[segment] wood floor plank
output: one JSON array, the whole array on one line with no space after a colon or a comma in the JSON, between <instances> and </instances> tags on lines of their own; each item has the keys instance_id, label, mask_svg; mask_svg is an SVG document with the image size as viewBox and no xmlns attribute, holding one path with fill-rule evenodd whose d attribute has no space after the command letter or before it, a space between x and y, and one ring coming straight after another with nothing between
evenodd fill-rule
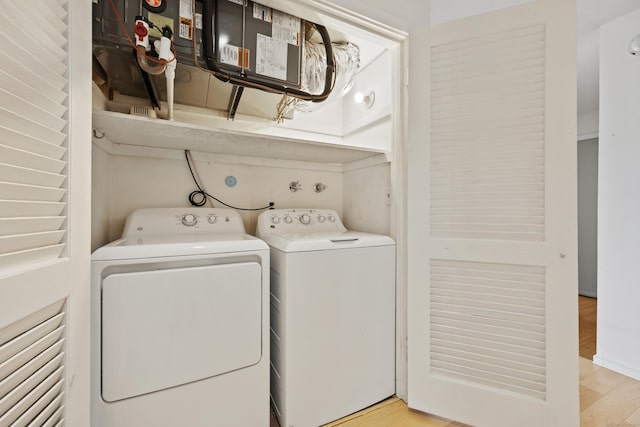
<instances>
[{"instance_id":1,"label":"wood floor plank","mask_svg":"<svg viewBox=\"0 0 640 427\"><path fill-rule=\"evenodd\" d=\"M624 425L626 419L640 409L640 382L626 377L624 381L615 387L608 393L593 403L583 411L581 411L581 427L599 427Z\"/></svg>"},{"instance_id":2,"label":"wood floor plank","mask_svg":"<svg viewBox=\"0 0 640 427\"><path fill-rule=\"evenodd\" d=\"M332 427L340 425L359 417L363 416L371 412L380 410L385 407L401 400L397 397L393 396L383 401L364 409L363 410L327 424L322 427Z\"/></svg>"},{"instance_id":3,"label":"wood floor plank","mask_svg":"<svg viewBox=\"0 0 640 427\"><path fill-rule=\"evenodd\" d=\"M597 392L587 387L580 385L580 410L583 411L596 401L603 397L603 394Z\"/></svg>"},{"instance_id":4,"label":"wood floor plank","mask_svg":"<svg viewBox=\"0 0 640 427\"><path fill-rule=\"evenodd\" d=\"M440 418L409 409L405 402L396 398L396 400L387 404L380 406L377 405L367 410L326 425L325 427L409 427L444 427L450 425L451 421Z\"/></svg>"},{"instance_id":5,"label":"wood floor plank","mask_svg":"<svg viewBox=\"0 0 640 427\"><path fill-rule=\"evenodd\" d=\"M593 356L596 352L596 337L597 309L597 299L581 296L579 296L579 350L580 356L592 360Z\"/></svg>"},{"instance_id":6,"label":"wood floor plank","mask_svg":"<svg viewBox=\"0 0 640 427\"><path fill-rule=\"evenodd\" d=\"M601 368L600 366L594 364L591 360L581 357L579 359L579 374L581 382L585 378Z\"/></svg>"},{"instance_id":7,"label":"wood floor plank","mask_svg":"<svg viewBox=\"0 0 640 427\"><path fill-rule=\"evenodd\" d=\"M580 384L602 394L606 394L608 393L627 379L628 378L623 375L604 368L601 368L582 378Z\"/></svg>"},{"instance_id":8,"label":"wood floor plank","mask_svg":"<svg viewBox=\"0 0 640 427\"><path fill-rule=\"evenodd\" d=\"M628 417L625 420L625 424L626 422L629 426L627 427L635 427L640 426L640 409L638 409Z\"/></svg>"}]
</instances>

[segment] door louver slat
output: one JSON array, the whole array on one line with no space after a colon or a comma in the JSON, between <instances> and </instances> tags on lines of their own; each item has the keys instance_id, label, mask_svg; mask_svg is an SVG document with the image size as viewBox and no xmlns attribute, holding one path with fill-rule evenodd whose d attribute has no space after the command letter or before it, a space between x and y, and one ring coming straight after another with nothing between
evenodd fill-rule
<instances>
[{"instance_id":1,"label":"door louver slat","mask_svg":"<svg viewBox=\"0 0 640 427\"><path fill-rule=\"evenodd\" d=\"M42 424L42 427L48 427L61 426L63 423L61 418L63 414L64 408L64 406L60 406L49 418L47 421Z\"/></svg>"},{"instance_id":2,"label":"door louver slat","mask_svg":"<svg viewBox=\"0 0 640 427\"><path fill-rule=\"evenodd\" d=\"M45 216L41 217L4 218L0 218L0 236L5 236L18 233L37 232L45 231L59 228L63 223L65 218L61 216Z\"/></svg>"},{"instance_id":3,"label":"door louver slat","mask_svg":"<svg viewBox=\"0 0 640 427\"><path fill-rule=\"evenodd\" d=\"M60 420L63 412L64 380L64 361L65 321L65 301L60 301L0 329L0 426L33 426L52 425Z\"/></svg>"},{"instance_id":4,"label":"door louver slat","mask_svg":"<svg viewBox=\"0 0 640 427\"><path fill-rule=\"evenodd\" d=\"M67 1L57 2L39 2L35 11L32 2L3 2L5 9L0 19L0 34L5 42L0 47L0 114L0 219L62 216L63 221L22 221L20 231L0 234L0 268L3 274L16 272L58 258L65 253L67 190L68 98L70 87L68 80ZM36 228L28 229L32 223Z\"/></svg>"},{"instance_id":5,"label":"door louver slat","mask_svg":"<svg viewBox=\"0 0 640 427\"><path fill-rule=\"evenodd\" d=\"M61 404L64 396L60 395L53 400L32 422L27 425L27 427L42 427L46 425L45 422L50 423L54 423L59 420L61 415L64 408Z\"/></svg>"},{"instance_id":6,"label":"door louver slat","mask_svg":"<svg viewBox=\"0 0 640 427\"><path fill-rule=\"evenodd\" d=\"M430 356L432 373L499 388L544 399L546 390L546 341L545 318L545 267L494 264L462 261L431 260L430 312L431 337ZM506 292L513 284L515 289L511 295Z\"/></svg>"},{"instance_id":7,"label":"door louver slat","mask_svg":"<svg viewBox=\"0 0 640 427\"><path fill-rule=\"evenodd\" d=\"M60 313L17 337L13 340L7 342L0 347L0 364L27 348L30 344L42 338L52 332L60 326L64 315Z\"/></svg>"},{"instance_id":8,"label":"door louver slat","mask_svg":"<svg viewBox=\"0 0 640 427\"><path fill-rule=\"evenodd\" d=\"M50 32L45 31L42 25L33 25L34 20L39 20L39 18L34 18L33 13L28 13L23 10L12 2L5 2L4 6L6 10L5 14L12 17L15 22L25 28L29 28L29 30L32 34L34 39L40 41L43 48L45 48L58 58L62 58L66 54L64 47L66 40L57 30L49 31ZM49 26L50 23L43 24Z\"/></svg>"},{"instance_id":9,"label":"door louver slat","mask_svg":"<svg viewBox=\"0 0 640 427\"><path fill-rule=\"evenodd\" d=\"M24 184L0 182L0 200L20 200L24 201L33 200L39 200L47 202L60 202L66 193L64 189L41 186ZM42 231L40 230L27 230L30 231Z\"/></svg>"},{"instance_id":10,"label":"door louver slat","mask_svg":"<svg viewBox=\"0 0 640 427\"><path fill-rule=\"evenodd\" d=\"M454 42L432 47L431 120L430 192L431 196L430 234L435 238L497 239L523 241L544 241L546 228L544 215L545 201L545 25L535 25L526 28L488 35L481 38Z\"/></svg>"}]
</instances>

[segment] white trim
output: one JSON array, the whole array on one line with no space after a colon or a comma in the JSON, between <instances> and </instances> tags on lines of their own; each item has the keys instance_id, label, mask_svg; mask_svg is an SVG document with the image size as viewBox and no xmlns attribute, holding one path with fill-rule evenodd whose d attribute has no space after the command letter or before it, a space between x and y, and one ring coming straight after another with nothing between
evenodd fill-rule
<instances>
[{"instance_id":1,"label":"white trim","mask_svg":"<svg viewBox=\"0 0 640 427\"><path fill-rule=\"evenodd\" d=\"M384 164L390 163L390 153L381 153L364 159L351 162L342 165L342 172L349 172L379 165Z\"/></svg>"},{"instance_id":2,"label":"white trim","mask_svg":"<svg viewBox=\"0 0 640 427\"><path fill-rule=\"evenodd\" d=\"M611 370L636 380L640 380L640 370L635 369L627 366L607 359L597 354L593 356L593 363L604 368Z\"/></svg>"},{"instance_id":3,"label":"white trim","mask_svg":"<svg viewBox=\"0 0 640 427\"><path fill-rule=\"evenodd\" d=\"M298 2L308 7L314 11L328 16L335 19L346 22L353 25L387 39L393 42L400 43L409 35L405 32L394 28L357 13L326 0L298 0Z\"/></svg>"},{"instance_id":4,"label":"white trim","mask_svg":"<svg viewBox=\"0 0 640 427\"><path fill-rule=\"evenodd\" d=\"M330 164L309 162L293 160L286 160L247 156L226 154L208 153L197 151L192 151L195 160L238 165L293 169L332 172L343 172L342 164ZM183 150L122 144L118 144L113 142L105 136L101 138L93 137L93 144L107 153L113 155L152 158L159 159L184 160L184 155Z\"/></svg>"},{"instance_id":5,"label":"white trim","mask_svg":"<svg viewBox=\"0 0 640 427\"><path fill-rule=\"evenodd\" d=\"M396 89L392 99L392 131L393 150L390 154L390 174L391 208L390 217L392 236L396 241L396 383L396 395L407 403L408 399L408 330L407 326L408 294L408 269L407 206L408 193L407 184L407 170L408 160L407 156L408 138L408 115L409 55L409 36L403 40L395 51L393 60L395 81L393 85ZM425 7L429 8L430 4Z\"/></svg>"}]
</instances>

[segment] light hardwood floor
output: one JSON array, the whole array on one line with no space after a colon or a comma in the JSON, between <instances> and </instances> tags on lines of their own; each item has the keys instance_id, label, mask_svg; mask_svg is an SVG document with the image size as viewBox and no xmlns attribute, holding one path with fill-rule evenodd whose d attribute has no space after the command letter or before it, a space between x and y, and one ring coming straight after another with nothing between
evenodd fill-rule
<instances>
[{"instance_id":1,"label":"light hardwood floor","mask_svg":"<svg viewBox=\"0 0 640 427\"><path fill-rule=\"evenodd\" d=\"M640 382L593 364L591 360L580 357L580 427L640 427ZM396 398L391 398L363 411L330 424L324 427L429 427L464 426L464 424L453 422L409 409L403 401Z\"/></svg>"},{"instance_id":2,"label":"light hardwood floor","mask_svg":"<svg viewBox=\"0 0 640 427\"><path fill-rule=\"evenodd\" d=\"M595 352L595 300L580 297L580 356L579 360L580 374L580 407L581 427L640 427L640 382L593 364L590 360ZM357 413L326 425L325 427L451 427L465 425L409 409L402 400L393 397ZM271 427L279 427L274 420Z\"/></svg>"},{"instance_id":3,"label":"light hardwood floor","mask_svg":"<svg viewBox=\"0 0 640 427\"><path fill-rule=\"evenodd\" d=\"M581 357L591 360L596 352L596 334L597 312L597 299L581 296L579 296L579 353Z\"/></svg>"}]
</instances>

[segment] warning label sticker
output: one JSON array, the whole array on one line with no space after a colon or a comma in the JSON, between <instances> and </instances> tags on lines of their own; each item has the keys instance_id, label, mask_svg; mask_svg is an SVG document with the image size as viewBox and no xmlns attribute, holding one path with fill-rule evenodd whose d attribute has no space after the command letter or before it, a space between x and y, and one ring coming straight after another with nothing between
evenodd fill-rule
<instances>
[{"instance_id":1,"label":"warning label sticker","mask_svg":"<svg viewBox=\"0 0 640 427\"><path fill-rule=\"evenodd\" d=\"M300 33L301 19L280 11L274 10L272 14L272 36L274 39L281 40L293 45L298 46L300 45Z\"/></svg>"},{"instance_id":2,"label":"warning label sticker","mask_svg":"<svg viewBox=\"0 0 640 427\"><path fill-rule=\"evenodd\" d=\"M192 0L180 0L179 9L180 18L180 22L178 32L179 37L187 39L192 41L193 33L193 17Z\"/></svg>"},{"instance_id":3,"label":"warning label sticker","mask_svg":"<svg viewBox=\"0 0 640 427\"><path fill-rule=\"evenodd\" d=\"M301 23L300 18L298 18L280 11L274 10L273 13L273 18L272 22L274 26L288 29L292 31L299 31Z\"/></svg>"},{"instance_id":4,"label":"warning label sticker","mask_svg":"<svg viewBox=\"0 0 640 427\"><path fill-rule=\"evenodd\" d=\"M179 10L180 16L181 17L192 18L192 1L190 0L180 0Z\"/></svg>"},{"instance_id":5,"label":"warning label sticker","mask_svg":"<svg viewBox=\"0 0 640 427\"><path fill-rule=\"evenodd\" d=\"M249 50L244 48L244 50L240 47L228 44L223 46L220 50L220 63L241 67L243 66L242 61L244 61L244 68L249 68Z\"/></svg>"},{"instance_id":6,"label":"warning label sticker","mask_svg":"<svg viewBox=\"0 0 640 427\"><path fill-rule=\"evenodd\" d=\"M256 19L265 21L271 23L272 21L272 8L255 3L253 5L253 18Z\"/></svg>"},{"instance_id":7,"label":"warning label sticker","mask_svg":"<svg viewBox=\"0 0 640 427\"><path fill-rule=\"evenodd\" d=\"M272 29L272 36L274 39L282 41L292 45L299 46L299 32L290 30L286 28L278 27L274 25Z\"/></svg>"},{"instance_id":8,"label":"warning label sticker","mask_svg":"<svg viewBox=\"0 0 640 427\"><path fill-rule=\"evenodd\" d=\"M179 34L179 36L186 39L191 40L192 38L193 23L192 19L180 17Z\"/></svg>"},{"instance_id":9,"label":"warning label sticker","mask_svg":"<svg viewBox=\"0 0 640 427\"><path fill-rule=\"evenodd\" d=\"M256 63L256 73L281 80L286 80L287 76L287 43L261 34L257 34Z\"/></svg>"}]
</instances>

